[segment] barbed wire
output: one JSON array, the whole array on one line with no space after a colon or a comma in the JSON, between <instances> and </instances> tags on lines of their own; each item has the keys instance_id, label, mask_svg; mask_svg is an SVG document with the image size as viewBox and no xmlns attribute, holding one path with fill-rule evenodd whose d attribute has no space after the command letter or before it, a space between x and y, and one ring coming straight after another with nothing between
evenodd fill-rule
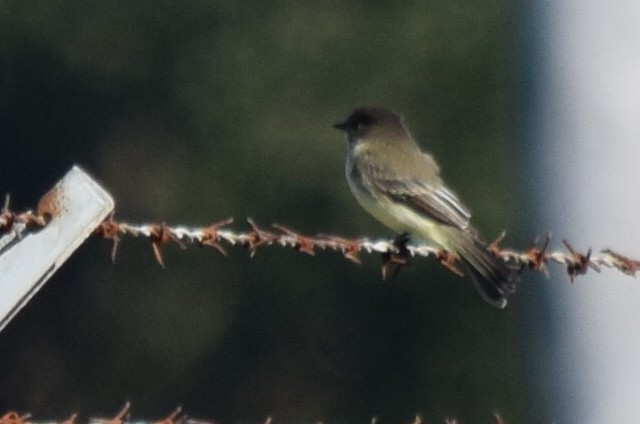
<instances>
[{"instance_id":1,"label":"barbed wire","mask_svg":"<svg viewBox=\"0 0 640 424\"><path fill-rule=\"evenodd\" d=\"M91 417L87 420L89 424L214 424L215 421L193 419L184 414L181 407L178 407L165 418L156 421L148 420L130 420L130 410L131 406L130 402L126 402L123 408L112 418L99 418ZM80 414L75 413L65 420L61 421L35 421L31 420L31 414L20 414L14 411L10 411L0 417L0 424L78 424L78 415ZM493 414L496 424L507 424L501 416L496 413ZM420 415L416 415L412 424L423 424L423 420ZM267 416L262 424L273 424L274 420L271 416ZM445 424L458 424L458 420L449 418L444 420ZM373 424L379 424L378 418L374 416L369 423ZM323 424L323 421L318 421L317 424Z\"/></svg>"},{"instance_id":2,"label":"barbed wire","mask_svg":"<svg viewBox=\"0 0 640 424\"><path fill-rule=\"evenodd\" d=\"M112 418L88 417L88 424L213 424L213 421L194 420L182 413L182 407L177 408L165 418L156 421L148 420L140 420L132 421L130 418L130 402L126 402L123 408ZM63 421L33 421L30 414L20 414L14 411L11 411L4 414L0 419L0 424L51 424L55 423L66 424L77 424L79 414L75 413Z\"/></svg>"},{"instance_id":3,"label":"barbed wire","mask_svg":"<svg viewBox=\"0 0 640 424\"><path fill-rule=\"evenodd\" d=\"M135 225L116 221L111 217L102 223L96 230L96 235L113 240L112 259L116 256L118 244L123 236L129 235L146 237L150 240L155 257L159 264L164 266L162 247L168 244L174 244L184 249L188 243L212 247L226 256L226 251L222 244L245 246L253 256L259 248L276 245L290 248L313 256L318 251L329 250L339 252L347 259L360 264L359 254L381 254L383 258L382 276L387 276L389 266L395 265L402 266L412 257L433 257L452 272L462 274L456 265L456 257L440 247L422 243L414 243L402 238L391 240L386 239L373 240L366 238L351 239L341 236L321 234L316 236L305 235L279 224L272 225L272 231L260 227L250 217L247 221L251 227L249 231L238 231L227 228L234 220L229 218L205 227L198 228L181 226L169 226L164 223ZM500 244L507 234L503 233L487 247L489 251L509 264L519 268L540 271L548 275L547 264L554 263L564 265L566 272L572 281L578 275L586 274L590 269L600 273L601 267L613 268L633 277L640 268L640 261L632 259L608 249L593 254L591 248L584 252L577 250L566 240L561 241L567 251L549 251L551 236L547 235L541 243L534 243L523 252L500 248Z\"/></svg>"},{"instance_id":4,"label":"barbed wire","mask_svg":"<svg viewBox=\"0 0 640 424\"><path fill-rule=\"evenodd\" d=\"M348 260L360 264L360 254L379 254L383 257L382 273L385 278L391 267L396 265L396 273L411 257L432 257L455 274L462 274L456 264L456 258L442 248L422 243L415 243L406 238L372 240L368 238L349 238L341 236L322 234L314 236L305 235L283 225L273 224L269 230L261 227L253 220L248 217L249 228L245 231L230 229L229 225L235 222L230 217L205 227L171 226L164 223L134 224L117 221L112 214L95 229L94 235L113 241L111 257L114 262L120 242L127 236L148 238L156 260L164 268L163 247L172 244L184 249L190 244L214 248L226 257L225 244L231 246L245 246L253 256L259 248L277 245L311 255L319 251L333 251L341 253ZM585 251L577 250L566 240L562 240L563 250L550 251L550 235L545 236L542 241L533 242L526 250L520 251L501 248L505 232L486 247L495 256L501 258L508 264L521 270L527 269L542 272L548 276L547 264L552 263L565 265L565 270L572 282L576 276L585 274L590 270L600 272L602 267L615 269L627 275L634 276L640 269L640 262L606 248L594 254L591 248ZM9 245L31 231L36 231L46 225L47 220L44 215L30 211L17 213L10 210L8 195L0 214L0 252Z\"/></svg>"}]
</instances>

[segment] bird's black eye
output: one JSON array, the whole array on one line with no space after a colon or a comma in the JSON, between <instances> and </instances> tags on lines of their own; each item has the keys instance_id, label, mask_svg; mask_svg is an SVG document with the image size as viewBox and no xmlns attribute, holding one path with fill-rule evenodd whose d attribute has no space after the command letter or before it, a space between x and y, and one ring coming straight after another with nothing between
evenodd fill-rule
<instances>
[{"instance_id":1,"label":"bird's black eye","mask_svg":"<svg viewBox=\"0 0 640 424\"><path fill-rule=\"evenodd\" d=\"M335 124L334 127L345 131L364 131L375 122L375 119L369 114L363 111L357 111L350 116L346 121L338 124Z\"/></svg>"},{"instance_id":2,"label":"bird's black eye","mask_svg":"<svg viewBox=\"0 0 640 424\"><path fill-rule=\"evenodd\" d=\"M363 114L356 116L351 119L350 126L354 129L361 129L365 127L369 126L373 123L373 119L369 115Z\"/></svg>"},{"instance_id":3,"label":"bird's black eye","mask_svg":"<svg viewBox=\"0 0 640 424\"><path fill-rule=\"evenodd\" d=\"M362 124L362 122L356 119L351 119L347 121L347 126L349 130L355 130L361 128Z\"/></svg>"}]
</instances>

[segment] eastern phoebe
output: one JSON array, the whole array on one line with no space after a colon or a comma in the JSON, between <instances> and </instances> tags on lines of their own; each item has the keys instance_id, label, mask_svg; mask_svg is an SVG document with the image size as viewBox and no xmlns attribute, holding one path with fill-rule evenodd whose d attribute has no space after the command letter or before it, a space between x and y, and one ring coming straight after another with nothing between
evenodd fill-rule
<instances>
[{"instance_id":1,"label":"eastern phoebe","mask_svg":"<svg viewBox=\"0 0 640 424\"><path fill-rule=\"evenodd\" d=\"M406 127L401 116L384 108L368 107L355 110L344 122L336 124L335 128L345 131L348 148L346 163L346 176L352 192L363 208L379 221L399 234L405 234L437 244L456 257L472 277L479 292L486 301L500 309L507 305L507 297L515 291L516 272L492 254L469 223L470 214L454 193L447 188L439 176L439 168L432 156L421 151Z\"/></svg>"}]
</instances>

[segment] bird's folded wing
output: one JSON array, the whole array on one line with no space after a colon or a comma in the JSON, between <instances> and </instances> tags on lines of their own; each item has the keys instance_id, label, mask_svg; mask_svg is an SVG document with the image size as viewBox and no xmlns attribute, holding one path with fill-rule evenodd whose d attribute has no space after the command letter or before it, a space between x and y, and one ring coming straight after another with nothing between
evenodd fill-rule
<instances>
[{"instance_id":1,"label":"bird's folded wing","mask_svg":"<svg viewBox=\"0 0 640 424\"><path fill-rule=\"evenodd\" d=\"M416 175L397 167L392 167L380 160L362 160L357 164L365 182L381 194L387 195L394 200L427 215L440 222L462 229L469 229L470 213L455 195L443 185L438 175L438 167L430 156L423 154L420 159L425 161L424 165Z\"/></svg>"}]
</instances>

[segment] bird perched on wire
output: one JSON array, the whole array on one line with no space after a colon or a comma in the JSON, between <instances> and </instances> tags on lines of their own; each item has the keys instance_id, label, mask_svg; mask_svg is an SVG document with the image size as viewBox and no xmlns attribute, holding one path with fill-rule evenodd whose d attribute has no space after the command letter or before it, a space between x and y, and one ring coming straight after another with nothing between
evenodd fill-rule
<instances>
[{"instance_id":1,"label":"bird perched on wire","mask_svg":"<svg viewBox=\"0 0 640 424\"><path fill-rule=\"evenodd\" d=\"M471 276L482 297L492 305L502 309L506 306L508 296L514 292L517 278L516 272L491 253L470 224L470 213L453 192L449 190L440 177L439 168L432 156L421 151L405 125L401 116L390 110L378 107L358 108L344 121L334 127L345 131L348 150L346 162L346 176L352 192L360 205L376 219L399 234L405 234L437 244L453 255Z\"/></svg>"}]
</instances>

